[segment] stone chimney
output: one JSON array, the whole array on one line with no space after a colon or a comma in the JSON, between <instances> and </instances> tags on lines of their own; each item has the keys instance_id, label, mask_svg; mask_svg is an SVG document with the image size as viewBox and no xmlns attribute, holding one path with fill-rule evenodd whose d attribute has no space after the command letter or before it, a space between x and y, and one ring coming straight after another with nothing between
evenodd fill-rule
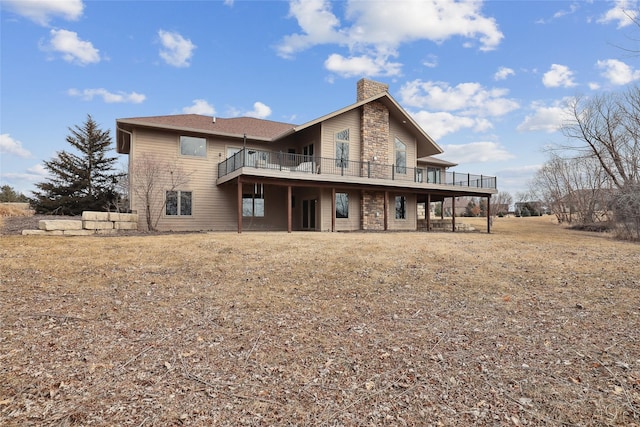
<instances>
[{"instance_id":1,"label":"stone chimney","mask_svg":"<svg viewBox=\"0 0 640 427\"><path fill-rule=\"evenodd\" d=\"M360 157L363 169L362 173L373 178L384 178L393 162L392 158L390 132L390 115L389 110L385 104L377 100L361 105L361 148ZM361 200L361 230L385 230L385 193L378 191L363 190ZM362 78L357 84L357 101L359 102L380 94L388 92L388 85Z\"/></svg>"},{"instance_id":2,"label":"stone chimney","mask_svg":"<svg viewBox=\"0 0 640 427\"><path fill-rule=\"evenodd\" d=\"M387 92L389 87L388 84L381 83L363 78L357 82L357 103L363 100L379 94Z\"/></svg>"}]
</instances>

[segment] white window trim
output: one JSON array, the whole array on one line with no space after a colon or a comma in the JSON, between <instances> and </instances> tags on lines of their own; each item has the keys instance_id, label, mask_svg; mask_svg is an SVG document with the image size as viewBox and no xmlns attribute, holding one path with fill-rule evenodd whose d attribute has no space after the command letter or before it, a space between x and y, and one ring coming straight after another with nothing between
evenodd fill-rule
<instances>
[{"instance_id":1,"label":"white window trim","mask_svg":"<svg viewBox=\"0 0 640 427\"><path fill-rule=\"evenodd\" d=\"M167 218L192 218L193 216L195 200L194 193L192 190L179 190L165 190L164 194L165 202L163 208L163 216ZM172 191L177 193L177 213L174 215L167 214L167 193ZM187 193L191 193L191 213L187 215L180 213L181 209L180 202L181 198L180 196L182 192Z\"/></svg>"}]
</instances>

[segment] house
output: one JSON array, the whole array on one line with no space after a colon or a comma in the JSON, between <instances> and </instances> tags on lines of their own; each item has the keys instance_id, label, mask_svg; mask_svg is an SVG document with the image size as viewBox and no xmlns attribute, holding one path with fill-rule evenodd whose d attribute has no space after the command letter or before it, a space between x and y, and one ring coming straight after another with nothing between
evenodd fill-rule
<instances>
[{"instance_id":1,"label":"house","mask_svg":"<svg viewBox=\"0 0 640 427\"><path fill-rule=\"evenodd\" d=\"M130 208L144 219L148 213L157 223L157 229L180 231L211 230L351 231L358 230L407 230L430 229L430 204L459 196L490 197L497 192L495 177L449 171L456 164L433 157L444 152L388 92L388 85L362 78L357 84L357 98L355 103L301 125L297 125L245 117L220 118L191 114L117 119L117 152L129 155Z\"/></svg>"}]
</instances>

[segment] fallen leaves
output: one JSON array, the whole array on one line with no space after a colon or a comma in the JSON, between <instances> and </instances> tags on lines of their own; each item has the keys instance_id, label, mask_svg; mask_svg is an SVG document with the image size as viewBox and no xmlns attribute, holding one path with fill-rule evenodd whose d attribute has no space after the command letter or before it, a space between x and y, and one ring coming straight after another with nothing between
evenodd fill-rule
<instances>
[{"instance_id":1,"label":"fallen leaves","mask_svg":"<svg viewBox=\"0 0 640 427\"><path fill-rule=\"evenodd\" d=\"M640 284L636 276L616 264L639 265L637 247L545 226L535 235L527 227L508 229L501 236L499 220L493 234L411 233L273 233L231 233L65 239L31 239L9 236L0 240L0 266L8 278L0 282L0 299L11 302L0 314L0 423L8 425L493 425L538 426L570 424L587 426L640 425ZM579 244L581 258L562 259L563 254ZM73 262L60 263L72 253Z\"/></svg>"}]
</instances>

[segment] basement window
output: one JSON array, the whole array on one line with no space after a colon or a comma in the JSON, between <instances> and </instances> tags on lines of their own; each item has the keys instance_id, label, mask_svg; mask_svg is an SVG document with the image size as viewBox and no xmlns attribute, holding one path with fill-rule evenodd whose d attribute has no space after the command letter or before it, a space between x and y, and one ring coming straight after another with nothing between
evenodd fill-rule
<instances>
[{"instance_id":1,"label":"basement window","mask_svg":"<svg viewBox=\"0 0 640 427\"><path fill-rule=\"evenodd\" d=\"M192 216L192 192L188 191L166 191L166 198L165 215L170 216Z\"/></svg>"}]
</instances>

